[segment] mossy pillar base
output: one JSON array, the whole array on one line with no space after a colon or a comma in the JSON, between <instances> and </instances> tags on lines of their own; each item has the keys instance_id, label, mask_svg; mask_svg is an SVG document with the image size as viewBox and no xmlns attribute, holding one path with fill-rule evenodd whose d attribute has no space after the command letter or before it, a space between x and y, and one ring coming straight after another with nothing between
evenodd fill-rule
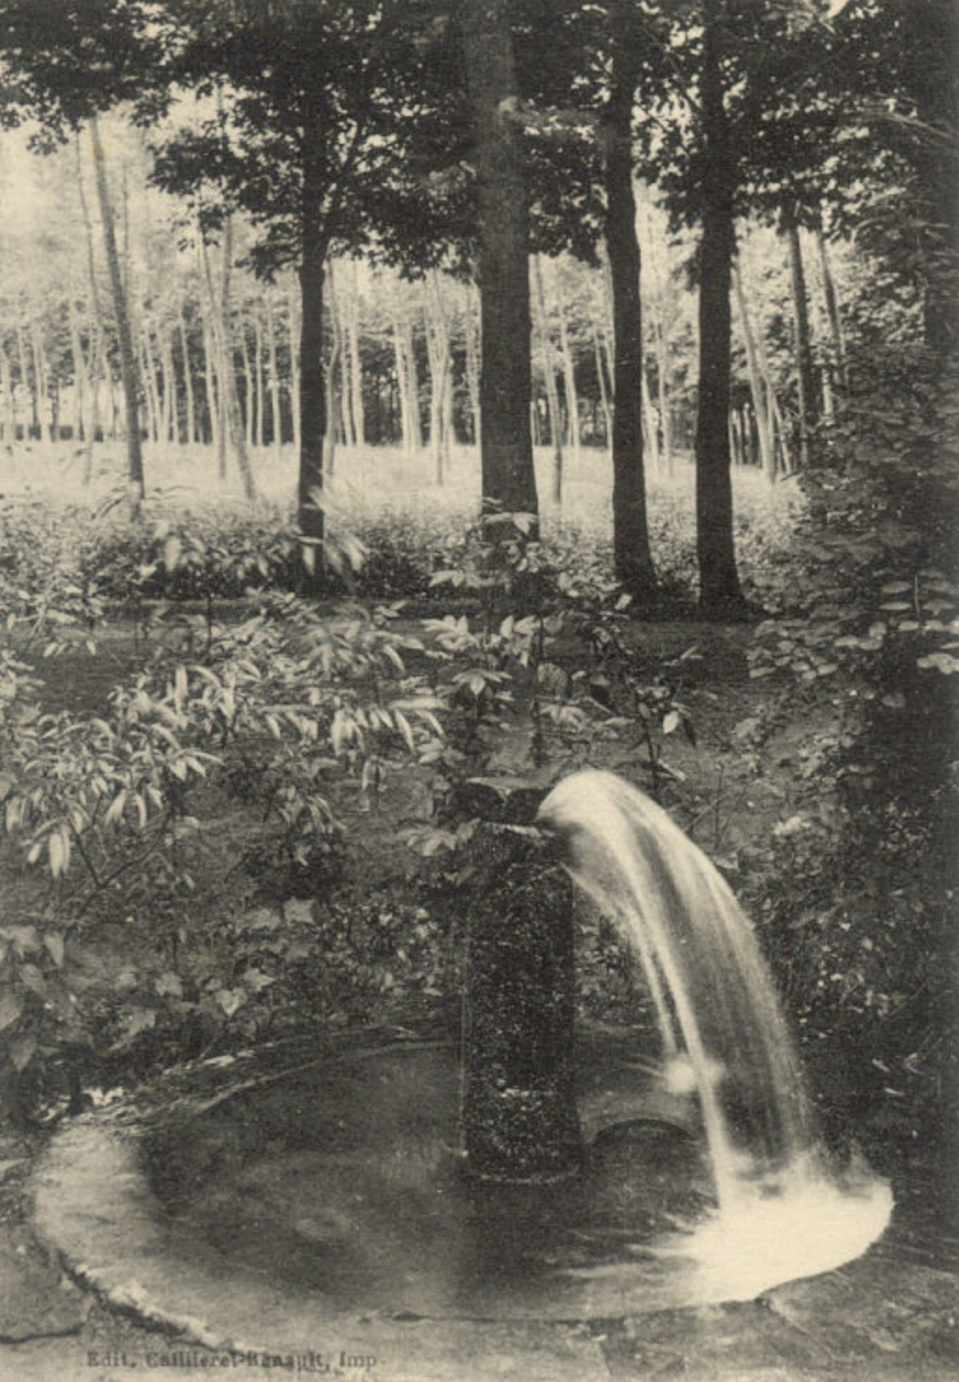
<instances>
[{"instance_id":1,"label":"mossy pillar base","mask_svg":"<svg viewBox=\"0 0 959 1382\"><path fill-rule=\"evenodd\" d=\"M573 1086L574 962L571 883L556 860L552 845L533 829L485 823L474 838L475 873L470 885L469 928L464 1062L465 1082L463 1116L468 1173L484 1180L511 1183L546 1183L574 1175L581 1166L581 1141Z\"/></svg>"}]
</instances>

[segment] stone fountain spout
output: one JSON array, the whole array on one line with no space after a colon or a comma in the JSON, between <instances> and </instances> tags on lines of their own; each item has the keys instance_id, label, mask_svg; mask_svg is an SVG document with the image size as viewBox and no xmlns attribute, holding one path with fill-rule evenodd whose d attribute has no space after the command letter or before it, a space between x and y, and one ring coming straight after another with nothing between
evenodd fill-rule
<instances>
[{"instance_id":1,"label":"stone fountain spout","mask_svg":"<svg viewBox=\"0 0 959 1382\"><path fill-rule=\"evenodd\" d=\"M467 1174L482 1180L505 1183L546 1184L574 1177L582 1165L582 1141L575 1103L573 1045L574 1009L573 890L550 839L535 828L484 822L474 839L476 874L471 881L464 1021L464 1076L462 1116Z\"/></svg>"}]
</instances>

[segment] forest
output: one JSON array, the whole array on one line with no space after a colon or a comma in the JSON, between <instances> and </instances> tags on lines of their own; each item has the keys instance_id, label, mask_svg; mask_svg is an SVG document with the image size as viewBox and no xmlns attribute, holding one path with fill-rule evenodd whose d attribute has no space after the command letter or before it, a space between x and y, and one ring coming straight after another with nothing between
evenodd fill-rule
<instances>
[{"instance_id":1,"label":"forest","mask_svg":"<svg viewBox=\"0 0 959 1382\"><path fill-rule=\"evenodd\" d=\"M529 826L546 793L582 769L617 773L667 811L744 904L796 1041L824 1146L867 1159L944 1251L959 1098L956 928L959 396L959 13L941 0L0 0L0 1228L20 1232L31 1168L57 1130L140 1088L175 1104L183 1071L269 1049L296 1063L315 1041L458 1030L474 891L490 822ZM606 917L577 908L575 1014L583 1030L626 1031L655 1046L654 997ZM616 1376L647 1376L623 1342Z\"/></svg>"}]
</instances>

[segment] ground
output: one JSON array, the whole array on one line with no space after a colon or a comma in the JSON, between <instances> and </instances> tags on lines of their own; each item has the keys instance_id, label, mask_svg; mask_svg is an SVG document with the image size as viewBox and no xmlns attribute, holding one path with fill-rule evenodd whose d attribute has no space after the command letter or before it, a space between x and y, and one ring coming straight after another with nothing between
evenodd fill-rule
<instances>
[{"instance_id":1,"label":"ground","mask_svg":"<svg viewBox=\"0 0 959 1382\"><path fill-rule=\"evenodd\" d=\"M938 1379L959 1374L950 1290L955 1283L937 1266L922 1262L916 1269L928 1302L903 1302L893 1289L894 1269L880 1251L872 1260L872 1298L868 1311L860 1300L837 1306L831 1320L811 1318L800 1283L786 1305L713 1307L682 1318L616 1322L588 1328L590 1369L577 1375L627 1379L677 1375L734 1382L793 1382L818 1377ZM751 628L739 625L726 628L685 623L636 626L637 656L651 668L685 653L680 693L695 728L695 745L677 733L664 742L664 771L672 784L667 795L681 823L725 868L735 888L739 855L802 808L808 788L802 773L803 751L813 733L834 725L840 709L821 699L782 716L784 697L794 694L772 680L750 680L746 658ZM31 1232L28 1177L48 1134L42 1130L0 1136L0 1379L21 1382L117 1382L156 1354L182 1351L169 1376L206 1376L214 1364L199 1346L185 1346L77 1288ZM393 827L410 812L409 783L373 817L357 812L351 837L353 863L367 887L382 888L410 869L405 851ZM110 658L94 660L83 655L51 674L47 694L49 707L94 705L121 667L129 668L134 656L127 636L118 635ZM573 1377L572 1364L555 1359L552 1374L547 1354L512 1357L506 1349L501 1375L550 1378ZM117 939L136 953L145 938L117 931ZM863 1132L868 1145L889 1132L885 1125ZM268 1375L249 1367L243 1375ZM464 1364L463 1381L474 1379Z\"/></svg>"}]
</instances>

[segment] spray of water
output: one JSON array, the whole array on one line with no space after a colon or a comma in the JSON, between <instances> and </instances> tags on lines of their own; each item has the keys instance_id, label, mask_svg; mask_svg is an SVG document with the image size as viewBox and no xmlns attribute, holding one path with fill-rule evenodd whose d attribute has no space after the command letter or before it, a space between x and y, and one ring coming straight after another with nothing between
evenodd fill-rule
<instances>
[{"instance_id":1,"label":"spray of water","mask_svg":"<svg viewBox=\"0 0 959 1382\"><path fill-rule=\"evenodd\" d=\"M641 964L660 1028L664 1084L675 1093L697 1093L718 1207L715 1216L698 1228L694 1245L685 1235L675 1250L693 1255L716 1280L715 1298L755 1294L753 1286L832 1267L860 1253L882 1231L892 1208L888 1188L866 1174L842 1186L828 1172L817 1145L802 1074L772 980L747 917L717 870L662 809L630 784L610 773L592 770L567 776L549 795L539 811L541 824L567 837L572 877L612 921ZM742 1289L728 1283L730 1264L750 1264ZM822 1224L824 1214L831 1227L810 1239L810 1223ZM794 1260L775 1268L786 1247Z\"/></svg>"}]
</instances>

